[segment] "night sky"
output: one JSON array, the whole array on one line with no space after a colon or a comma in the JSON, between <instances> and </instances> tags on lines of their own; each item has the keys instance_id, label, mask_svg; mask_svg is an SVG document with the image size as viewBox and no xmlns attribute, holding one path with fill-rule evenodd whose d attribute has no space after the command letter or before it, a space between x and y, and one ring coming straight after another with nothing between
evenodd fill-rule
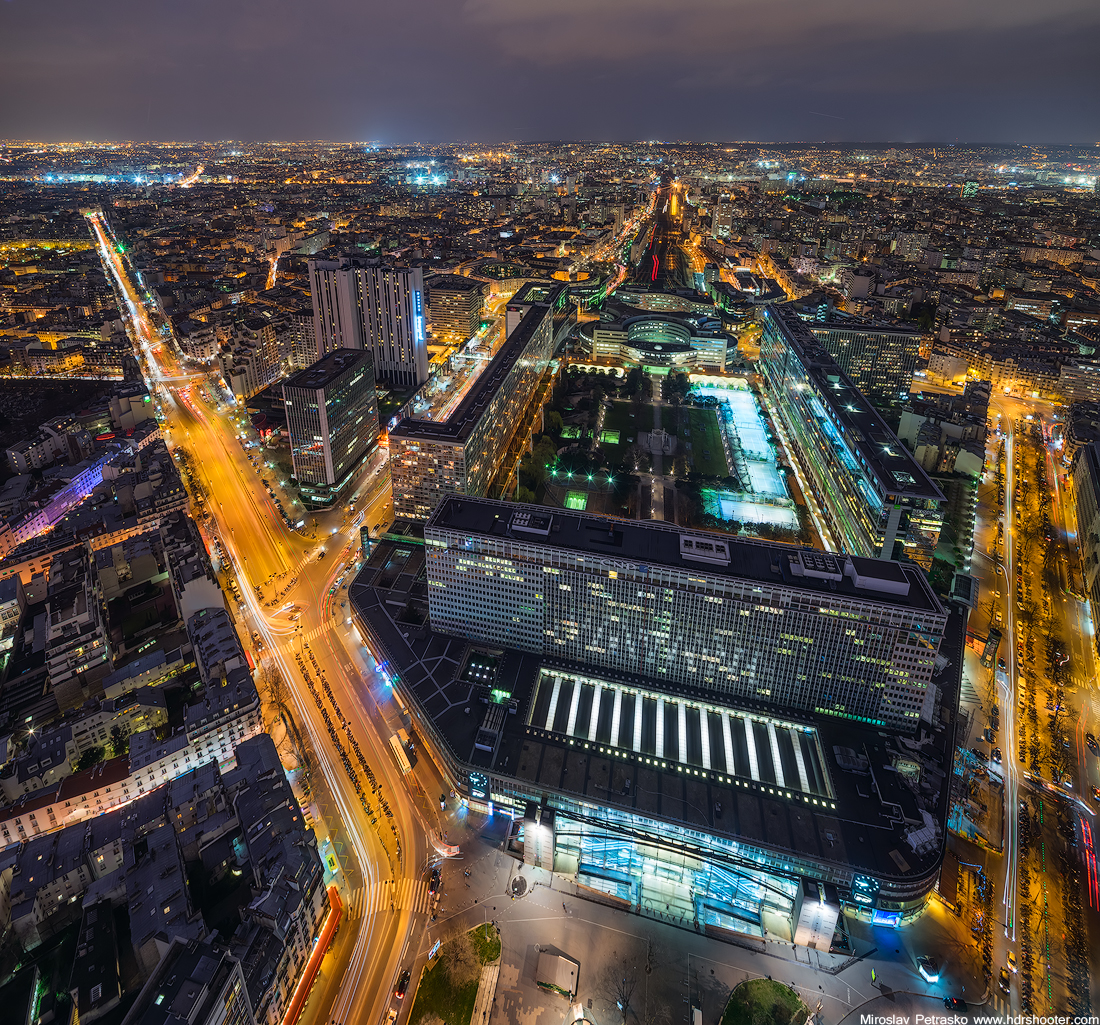
<instances>
[{"instance_id":1,"label":"night sky","mask_svg":"<svg viewBox=\"0 0 1100 1025\"><path fill-rule=\"evenodd\" d=\"M519 0L0 0L0 137L44 140L286 140L471 141L573 139L749 140L782 141L1094 142L1100 140L1100 1L1089 0Z\"/></svg>"}]
</instances>

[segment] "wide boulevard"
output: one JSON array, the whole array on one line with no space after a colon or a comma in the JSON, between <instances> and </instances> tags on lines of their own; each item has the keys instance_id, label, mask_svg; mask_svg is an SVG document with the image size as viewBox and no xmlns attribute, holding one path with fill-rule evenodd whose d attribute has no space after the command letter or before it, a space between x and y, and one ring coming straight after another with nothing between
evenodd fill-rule
<instances>
[{"instance_id":1,"label":"wide boulevard","mask_svg":"<svg viewBox=\"0 0 1100 1025\"><path fill-rule=\"evenodd\" d=\"M359 527L389 522L391 498L384 450L365 470L348 505L310 516L302 528L289 528L261 480L262 454L243 412L201 366L190 366L159 325L160 317L101 214L88 216L101 256L116 289L145 378L161 406L166 438L184 469L194 511L223 582L236 581L233 609L243 644L254 652L262 696L274 670L283 677L282 696L313 765L313 809L345 908L345 918L301 1021L372 1022L385 1018L397 976L414 956L429 912L428 869L439 856L439 805L423 792L437 793L440 782L428 759L420 759L415 776L404 779L387 743L401 723L400 712L357 634L346 606L346 591L359 555Z\"/></svg>"}]
</instances>

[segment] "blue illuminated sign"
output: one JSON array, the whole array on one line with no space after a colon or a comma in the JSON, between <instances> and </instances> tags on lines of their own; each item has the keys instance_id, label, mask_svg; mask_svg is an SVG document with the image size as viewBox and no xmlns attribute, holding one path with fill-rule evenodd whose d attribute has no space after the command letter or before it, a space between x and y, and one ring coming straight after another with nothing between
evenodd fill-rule
<instances>
[{"instance_id":1,"label":"blue illuminated sign","mask_svg":"<svg viewBox=\"0 0 1100 1025\"><path fill-rule=\"evenodd\" d=\"M489 779L486 774L477 772L470 772L469 779L470 797L475 800L486 801L489 797Z\"/></svg>"},{"instance_id":2,"label":"blue illuminated sign","mask_svg":"<svg viewBox=\"0 0 1100 1025\"><path fill-rule=\"evenodd\" d=\"M413 291L414 318L414 327L415 339L418 343L424 340L423 314L422 311L422 293L419 291Z\"/></svg>"}]
</instances>

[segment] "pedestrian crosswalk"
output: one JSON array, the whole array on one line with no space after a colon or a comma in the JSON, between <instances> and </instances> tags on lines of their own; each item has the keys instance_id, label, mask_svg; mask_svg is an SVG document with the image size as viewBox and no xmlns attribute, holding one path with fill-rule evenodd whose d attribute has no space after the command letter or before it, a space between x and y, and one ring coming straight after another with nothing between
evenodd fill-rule
<instances>
[{"instance_id":1,"label":"pedestrian crosswalk","mask_svg":"<svg viewBox=\"0 0 1100 1025\"><path fill-rule=\"evenodd\" d=\"M961 687L961 702L965 705L971 705L976 706L981 703L982 698L968 676L964 675Z\"/></svg>"},{"instance_id":2,"label":"pedestrian crosswalk","mask_svg":"<svg viewBox=\"0 0 1100 1025\"><path fill-rule=\"evenodd\" d=\"M399 880L394 884L390 882L377 883L358 887L354 889L348 902L347 916L350 920L368 916L391 909L391 902L394 910L411 910L415 913L429 913L432 896L428 891L428 884L422 880L404 879Z\"/></svg>"},{"instance_id":3,"label":"pedestrian crosswalk","mask_svg":"<svg viewBox=\"0 0 1100 1025\"><path fill-rule=\"evenodd\" d=\"M327 631L332 629L327 623L325 625L314 628L301 636L301 642L308 644L315 640Z\"/></svg>"},{"instance_id":4,"label":"pedestrian crosswalk","mask_svg":"<svg viewBox=\"0 0 1100 1025\"><path fill-rule=\"evenodd\" d=\"M982 1008L982 1010L999 1015L1006 1016L1019 1012L1014 1012L1012 1006L1012 1000L1010 995L998 990L991 994L987 1002Z\"/></svg>"}]
</instances>

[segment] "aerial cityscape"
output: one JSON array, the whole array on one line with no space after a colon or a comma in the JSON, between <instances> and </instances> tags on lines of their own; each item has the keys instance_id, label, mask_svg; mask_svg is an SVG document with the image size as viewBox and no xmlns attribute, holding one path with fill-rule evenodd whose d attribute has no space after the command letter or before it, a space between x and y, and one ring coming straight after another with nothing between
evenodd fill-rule
<instances>
[{"instance_id":1,"label":"aerial cityscape","mask_svg":"<svg viewBox=\"0 0 1100 1025\"><path fill-rule=\"evenodd\" d=\"M783 15L704 0L562 3L231 5L88 5L60 2L0 9L0 904L0 1018L29 1025L942 1025L1100 1022L1100 409L1100 143L1098 10L1074 0L1041 9L985 4L827 13L798 0Z\"/></svg>"}]
</instances>

